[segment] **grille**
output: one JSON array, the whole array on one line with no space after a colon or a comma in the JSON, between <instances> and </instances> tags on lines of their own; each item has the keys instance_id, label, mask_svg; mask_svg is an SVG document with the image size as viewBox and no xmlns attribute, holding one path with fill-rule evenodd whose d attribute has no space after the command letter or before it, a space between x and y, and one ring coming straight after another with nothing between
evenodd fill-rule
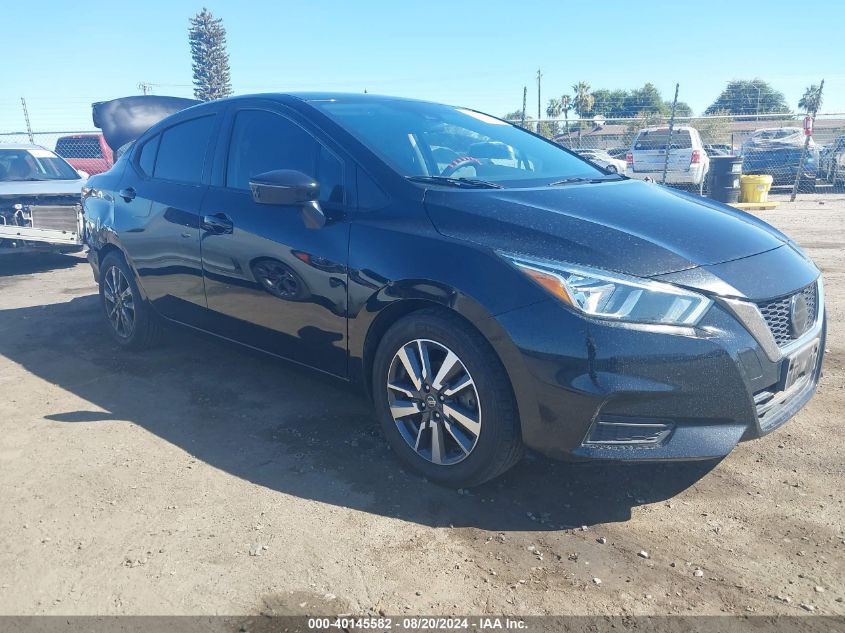
<instances>
[{"instance_id":1,"label":"grille","mask_svg":"<svg viewBox=\"0 0 845 633\"><path fill-rule=\"evenodd\" d=\"M44 206L31 206L30 210L32 214L32 224L33 228L47 229L64 231L76 233L78 229L77 220L78 207L76 205L70 206Z\"/></svg>"},{"instance_id":2,"label":"grille","mask_svg":"<svg viewBox=\"0 0 845 633\"><path fill-rule=\"evenodd\" d=\"M817 284L813 283L799 292L803 295L807 305L807 319L798 336L794 335L791 324L790 308L793 295L757 304L778 346L782 347L799 338L815 322L817 313Z\"/></svg>"}]
</instances>

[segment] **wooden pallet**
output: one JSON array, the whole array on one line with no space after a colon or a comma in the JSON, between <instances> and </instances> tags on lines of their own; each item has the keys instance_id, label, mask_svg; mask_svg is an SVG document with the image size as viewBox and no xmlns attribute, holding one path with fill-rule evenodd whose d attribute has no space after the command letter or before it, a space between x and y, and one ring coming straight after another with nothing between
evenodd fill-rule
<instances>
[{"instance_id":1,"label":"wooden pallet","mask_svg":"<svg viewBox=\"0 0 845 633\"><path fill-rule=\"evenodd\" d=\"M730 206L744 210L772 210L778 206L779 202L769 201L765 202L751 202L743 203L745 202L730 203Z\"/></svg>"}]
</instances>

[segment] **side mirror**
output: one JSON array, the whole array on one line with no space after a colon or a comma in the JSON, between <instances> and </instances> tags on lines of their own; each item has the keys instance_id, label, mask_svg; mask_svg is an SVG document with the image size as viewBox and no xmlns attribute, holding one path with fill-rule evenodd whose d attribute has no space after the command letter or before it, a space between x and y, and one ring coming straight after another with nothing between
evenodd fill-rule
<instances>
[{"instance_id":1,"label":"side mirror","mask_svg":"<svg viewBox=\"0 0 845 633\"><path fill-rule=\"evenodd\" d=\"M249 183L253 199L256 203L281 206L296 206L301 208L304 225L309 228L322 228L326 223L326 216L318 202L320 187L317 181L303 173L295 170L274 170L251 177Z\"/></svg>"}]
</instances>

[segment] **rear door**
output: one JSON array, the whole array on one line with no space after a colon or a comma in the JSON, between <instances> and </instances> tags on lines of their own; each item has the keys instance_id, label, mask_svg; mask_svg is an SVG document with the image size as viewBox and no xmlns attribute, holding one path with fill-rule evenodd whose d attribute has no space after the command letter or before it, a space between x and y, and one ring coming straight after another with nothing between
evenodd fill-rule
<instances>
[{"instance_id":1,"label":"rear door","mask_svg":"<svg viewBox=\"0 0 845 633\"><path fill-rule=\"evenodd\" d=\"M347 269L349 226L344 220L352 170L340 150L296 113L273 101L258 100L234 104L226 118L227 142L221 148L219 164L215 163L215 177L203 204L201 241L210 330L220 335L341 377L347 374ZM313 177L321 184L320 204L331 220L322 229L306 229L299 208L254 203L249 187L249 178L276 169L294 169Z\"/></svg>"},{"instance_id":2,"label":"rear door","mask_svg":"<svg viewBox=\"0 0 845 633\"><path fill-rule=\"evenodd\" d=\"M152 137L143 140L134 151L117 193L115 219L121 241L138 274L142 288L158 312L170 318L190 324L201 324L206 310L206 304L200 252L200 212L207 185L210 157L220 116L212 112L198 117L180 120Z\"/></svg>"},{"instance_id":3,"label":"rear door","mask_svg":"<svg viewBox=\"0 0 845 633\"><path fill-rule=\"evenodd\" d=\"M641 131L633 144L634 172L662 172L666 163L667 145L669 149L668 171L688 171L691 162L693 147L693 142L689 130L683 129L676 129L672 131L670 144L669 128L661 128Z\"/></svg>"}]
</instances>

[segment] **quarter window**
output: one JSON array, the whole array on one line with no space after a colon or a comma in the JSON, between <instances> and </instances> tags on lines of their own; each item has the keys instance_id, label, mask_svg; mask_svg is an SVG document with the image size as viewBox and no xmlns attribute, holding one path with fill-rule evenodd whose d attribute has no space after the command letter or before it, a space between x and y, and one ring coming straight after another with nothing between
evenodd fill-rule
<instances>
[{"instance_id":1,"label":"quarter window","mask_svg":"<svg viewBox=\"0 0 845 633\"><path fill-rule=\"evenodd\" d=\"M148 176L153 174L155 162L156 154L161 137L160 135L157 135L145 142L140 151L138 161L138 165L143 173Z\"/></svg>"},{"instance_id":2,"label":"quarter window","mask_svg":"<svg viewBox=\"0 0 845 633\"><path fill-rule=\"evenodd\" d=\"M153 173L156 178L194 184L201 183L205 157L211 134L214 116L206 116L177 124L162 132Z\"/></svg>"},{"instance_id":3,"label":"quarter window","mask_svg":"<svg viewBox=\"0 0 845 633\"><path fill-rule=\"evenodd\" d=\"M318 180L321 189L320 202L343 204L344 198L342 162L301 127L280 115L265 110L242 110L235 117L227 164L226 187L248 191L250 177L269 171L283 169L300 171Z\"/></svg>"}]
</instances>

